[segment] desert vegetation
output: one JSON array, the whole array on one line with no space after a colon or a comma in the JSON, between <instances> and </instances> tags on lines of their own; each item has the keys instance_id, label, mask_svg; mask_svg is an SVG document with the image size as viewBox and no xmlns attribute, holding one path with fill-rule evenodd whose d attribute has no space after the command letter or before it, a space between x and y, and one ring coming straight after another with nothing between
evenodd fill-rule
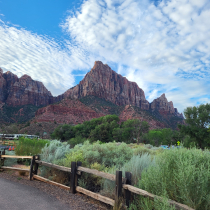
<instances>
[{"instance_id":1,"label":"desert vegetation","mask_svg":"<svg viewBox=\"0 0 210 210\"><path fill-rule=\"evenodd\" d=\"M49 141L41 140L32 140L21 138L15 154L21 155L40 154L43 161L69 167L72 161L81 161L83 166L105 172L115 174L117 170L121 170L125 177L125 171L132 172L132 185L154 194L165 198L165 201L156 200L152 201L144 197L135 195L129 209L133 210L142 209L151 210L176 209L172 206L168 206L167 199L171 199L180 203L185 204L197 210L205 210L210 209L210 155L209 146L210 140L209 117L208 106L195 107L199 111L195 112L195 108L185 110L186 122L188 124L179 126L181 131L175 131L167 128L156 130L149 130L148 123L135 120L129 120L119 124L119 118L115 115L111 115L95 119L75 126L69 125L58 126L51 136L58 139ZM115 183L110 181L84 172L79 180L79 186L106 196L113 198L115 190ZM41 166L39 173L43 176L54 181L69 185L69 174ZM158 146L162 144L175 144L177 141L181 141L181 147L177 148L164 149ZM194 110L193 114L188 113ZM202 121L199 117L204 117ZM195 122L191 119L196 119Z\"/></svg>"}]
</instances>

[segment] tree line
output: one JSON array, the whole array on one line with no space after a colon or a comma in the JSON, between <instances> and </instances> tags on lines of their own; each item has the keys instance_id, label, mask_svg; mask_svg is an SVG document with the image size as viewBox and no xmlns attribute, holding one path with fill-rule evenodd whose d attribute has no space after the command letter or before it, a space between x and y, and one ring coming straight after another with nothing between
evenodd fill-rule
<instances>
[{"instance_id":1,"label":"tree line","mask_svg":"<svg viewBox=\"0 0 210 210\"><path fill-rule=\"evenodd\" d=\"M87 139L91 142L99 141L103 143L111 142L115 141L117 142L134 143L138 143L142 142L147 144L151 144L155 146L159 146L161 144L171 144L180 140L182 136L178 133L180 132L168 128L153 130L149 130L150 127L147 121L141 121L137 119L130 119L126 121L120 123L119 117L115 115L107 115L102 117L93 119L89 121L85 121L84 123L75 125L75 126L68 124L58 126L50 136L54 139L59 139L62 141L67 141L73 146L77 144L82 143Z\"/></svg>"},{"instance_id":2,"label":"tree line","mask_svg":"<svg viewBox=\"0 0 210 210\"><path fill-rule=\"evenodd\" d=\"M195 107L187 107L184 111L185 121L185 125L178 124L178 130L173 130L169 128L159 129L150 130L149 124L145 121L141 121L137 119L130 119L126 121L120 123L120 118L116 115L109 115L98 118L95 118L89 121L74 126L69 124L59 125L50 136L54 139L59 139L63 141L68 141L71 145L75 145L83 142L88 139L90 142L99 141L103 143L115 141L119 142L132 143L140 143L150 144L154 146L165 145L171 144L176 145L177 141L183 142L184 146L188 147L193 146L197 146L202 149L206 148L204 147L210 148L210 104L203 105Z\"/></svg>"}]
</instances>

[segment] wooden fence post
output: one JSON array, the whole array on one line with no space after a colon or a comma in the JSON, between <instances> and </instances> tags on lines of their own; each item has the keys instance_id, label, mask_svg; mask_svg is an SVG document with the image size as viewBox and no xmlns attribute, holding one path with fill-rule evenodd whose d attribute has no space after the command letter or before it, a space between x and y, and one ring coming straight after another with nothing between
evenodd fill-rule
<instances>
[{"instance_id":1,"label":"wooden fence post","mask_svg":"<svg viewBox=\"0 0 210 210\"><path fill-rule=\"evenodd\" d=\"M71 173L70 188L70 192L73 194L77 193L76 192L76 184L75 183L76 179L76 175L77 169L76 162L71 162Z\"/></svg>"},{"instance_id":2,"label":"wooden fence post","mask_svg":"<svg viewBox=\"0 0 210 210\"><path fill-rule=\"evenodd\" d=\"M79 186L78 181L82 174L81 172L81 175L77 175L76 173L76 184L74 185ZM82 166L82 162L78 161L77 162L77 167L80 166Z\"/></svg>"},{"instance_id":3,"label":"wooden fence post","mask_svg":"<svg viewBox=\"0 0 210 210\"><path fill-rule=\"evenodd\" d=\"M0 150L0 152L0 169L2 165L1 152Z\"/></svg>"},{"instance_id":4,"label":"wooden fence post","mask_svg":"<svg viewBox=\"0 0 210 210\"><path fill-rule=\"evenodd\" d=\"M4 166L4 162L5 158L2 158L1 161L1 166ZM2 155L5 155L5 148L4 151L3 150Z\"/></svg>"},{"instance_id":5,"label":"wooden fence post","mask_svg":"<svg viewBox=\"0 0 210 210\"><path fill-rule=\"evenodd\" d=\"M32 181L33 173L33 168L35 161L35 156L33 156L31 160L30 170L30 174L29 175L30 181Z\"/></svg>"},{"instance_id":6,"label":"wooden fence post","mask_svg":"<svg viewBox=\"0 0 210 210\"><path fill-rule=\"evenodd\" d=\"M131 192L129 190L125 190L126 205L129 209L131 198ZM125 172L126 184L131 185L131 183L132 173L128 172Z\"/></svg>"},{"instance_id":7,"label":"wooden fence post","mask_svg":"<svg viewBox=\"0 0 210 210\"><path fill-rule=\"evenodd\" d=\"M36 176L38 172L38 170L39 164L35 162L34 173ZM40 160L40 155L36 155L35 158L35 160Z\"/></svg>"},{"instance_id":8,"label":"wooden fence post","mask_svg":"<svg viewBox=\"0 0 210 210\"><path fill-rule=\"evenodd\" d=\"M118 208L120 204L119 201L119 200L122 195L122 171L116 171L116 184L115 199L115 203L117 208Z\"/></svg>"}]
</instances>

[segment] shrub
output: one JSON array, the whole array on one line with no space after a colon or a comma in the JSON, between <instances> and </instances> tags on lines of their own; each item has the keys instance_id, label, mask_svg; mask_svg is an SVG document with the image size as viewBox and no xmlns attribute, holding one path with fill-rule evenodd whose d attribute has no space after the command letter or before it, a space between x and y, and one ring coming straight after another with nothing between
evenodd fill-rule
<instances>
[{"instance_id":1,"label":"shrub","mask_svg":"<svg viewBox=\"0 0 210 210\"><path fill-rule=\"evenodd\" d=\"M150 144L145 144L144 147L150 149L154 147Z\"/></svg>"},{"instance_id":2,"label":"shrub","mask_svg":"<svg viewBox=\"0 0 210 210\"><path fill-rule=\"evenodd\" d=\"M61 142L57 140L52 140L49 145L47 143L45 146L41 151L41 159L44 161L55 164L60 164L60 163L65 156L66 154L70 152L70 145L69 145L66 143L61 143ZM39 169L41 170L41 175L49 177L53 170L50 168L48 168L43 166ZM60 176L63 176L62 172L61 174L60 172ZM55 173L58 174L58 172Z\"/></svg>"},{"instance_id":3,"label":"shrub","mask_svg":"<svg viewBox=\"0 0 210 210\"><path fill-rule=\"evenodd\" d=\"M147 153L143 154L141 155L143 156L135 155L121 167L117 167L115 166L106 170L107 173L116 174L116 170L118 170L122 171L123 177L125 177L125 172L128 171L132 173L132 185L136 185L141 178L142 171L146 169L150 166L155 164L155 159L151 158L153 157ZM102 193L105 194L114 196L115 184L114 182L105 179L102 184L103 186L103 188Z\"/></svg>"},{"instance_id":4,"label":"shrub","mask_svg":"<svg viewBox=\"0 0 210 210\"><path fill-rule=\"evenodd\" d=\"M80 160L84 164L88 166L96 162L100 164L104 165L107 167L113 166L114 165L121 166L132 157L133 153L132 149L128 147L125 143L123 143L118 146L117 147L116 143L112 143L100 144L100 142L99 141L92 144L89 143L89 141L86 141L82 146L76 145L66 157L68 158L64 161L66 167L70 167L71 161L76 161Z\"/></svg>"},{"instance_id":5,"label":"shrub","mask_svg":"<svg viewBox=\"0 0 210 210\"><path fill-rule=\"evenodd\" d=\"M154 151L143 146L140 146L134 149L134 155L139 155L140 156L147 153L148 154L153 155L156 153Z\"/></svg>"},{"instance_id":6,"label":"shrub","mask_svg":"<svg viewBox=\"0 0 210 210\"><path fill-rule=\"evenodd\" d=\"M167 197L163 197L163 200L161 201L157 199L153 199L155 200L153 201L148 198L145 198L141 196L141 198L139 195L135 195L134 198L134 202L132 202L129 208L129 210L161 210L173 210L177 209L175 207L168 204L167 199L168 201Z\"/></svg>"},{"instance_id":7,"label":"shrub","mask_svg":"<svg viewBox=\"0 0 210 210\"><path fill-rule=\"evenodd\" d=\"M101 185L104 179L98 176L87 173L83 173L83 174L79 180L79 186L80 186L91 191L95 192L99 192L101 188ZM91 164L90 167L91 169L95 169L99 171L103 171L105 170L105 166L100 164L96 162L96 163Z\"/></svg>"},{"instance_id":8,"label":"shrub","mask_svg":"<svg viewBox=\"0 0 210 210\"><path fill-rule=\"evenodd\" d=\"M50 141L48 140L43 140L33 139L21 137L20 139L19 137L19 141L15 150L15 154L20 156L35 155L39 154L41 153L41 149L47 144L49 144Z\"/></svg>"},{"instance_id":9,"label":"shrub","mask_svg":"<svg viewBox=\"0 0 210 210\"><path fill-rule=\"evenodd\" d=\"M208 150L203 151L195 148L188 150L184 148L179 148L181 149L166 150L156 158L156 165L149 167L147 171L143 171L142 175L142 179L139 181L138 186L140 188L146 190L151 193L161 196L166 193L166 196L173 200L187 205L195 209L201 210L204 209L210 209L210 154Z\"/></svg>"},{"instance_id":10,"label":"shrub","mask_svg":"<svg viewBox=\"0 0 210 210\"><path fill-rule=\"evenodd\" d=\"M74 145L85 143L83 142L87 140L86 139L80 136L76 136L75 138L71 138L68 142L71 146L72 147L76 146Z\"/></svg>"}]
</instances>

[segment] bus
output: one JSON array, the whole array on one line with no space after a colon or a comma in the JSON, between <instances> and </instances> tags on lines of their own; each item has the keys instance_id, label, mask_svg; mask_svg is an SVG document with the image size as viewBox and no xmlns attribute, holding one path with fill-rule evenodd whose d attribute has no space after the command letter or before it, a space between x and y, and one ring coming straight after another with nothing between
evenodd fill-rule
<instances>
[{"instance_id":1,"label":"bus","mask_svg":"<svg viewBox=\"0 0 210 210\"><path fill-rule=\"evenodd\" d=\"M35 135L20 134L0 134L0 139L15 140L19 139L19 137L31 138L31 139L35 138L39 138L39 136Z\"/></svg>"}]
</instances>

